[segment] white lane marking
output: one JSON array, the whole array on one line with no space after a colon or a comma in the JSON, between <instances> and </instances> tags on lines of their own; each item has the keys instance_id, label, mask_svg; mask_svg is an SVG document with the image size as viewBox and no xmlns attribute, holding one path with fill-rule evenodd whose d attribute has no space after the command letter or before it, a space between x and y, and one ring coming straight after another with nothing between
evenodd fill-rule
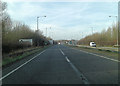
<instances>
[{"instance_id":1,"label":"white lane marking","mask_svg":"<svg viewBox=\"0 0 120 86\"><path fill-rule=\"evenodd\" d=\"M30 62L30 61L34 59L38 56L42 54L42 53L46 51L45 49L44 51L43 51L32 58L21 65L13 70L7 74L0 78L0 81L5 78L7 77L22 67L26 64Z\"/></svg>"},{"instance_id":2,"label":"white lane marking","mask_svg":"<svg viewBox=\"0 0 120 86\"><path fill-rule=\"evenodd\" d=\"M73 65L70 61L70 64L73 69L79 77L83 82L85 84L90 84L86 77Z\"/></svg>"},{"instance_id":3,"label":"white lane marking","mask_svg":"<svg viewBox=\"0 0 120 86\"><path fill-rule=\"evenodd\" d=\"M66 55L65 59L66 57L67 62L71 62L70 61L67 57Z\"/></svg>"},{"instance_id":4,"label":"white lane marking","mask_svg":"<svg viewBox=\"0 0 120 86\"><path fill-rule=\"evenodd\" d=\"M120 62L120 61L110 58L103 56L92 53L86 52L88 51L78 50L79 51L86 53L97 56L107 59L117 62ZM72 49L77 50L77 49L72 48Z\"/></svg>"},{"instance_id":5,"label":"white lane marking","mask_svg":"<svg viewBox=\"0 0 120 86\"><path fill-rule=\"evenodd\" d=\"M89 85L90 84L86 77L74 66L68 58L67 56L65 57L67 61L71 66L78 76L83 82L85 84ZM61 52L63 55L63 51L60 49L59 49Z\"/></svg>"},{"instance_id":6,"label":"white lane marking","mask_svg":"<svg viewBox=\"0 0 120 86\"><path fill-rule=\"evenodd\" d=\"M59 49L63 55L65 55L63 51L60 49Z\"/></svg>"},{"instance_id":7,"label":"white lane marking","mask_svg":"<svg viewBox=\"0 0 120 86\"><path fill-rule=\"evenodd\" d=\"M78 76L83 82L85 84L90 84L86 77L73 65L70 61L67 56L65 57L66 59L69 63Z\"/></svg>"}]
</instances>

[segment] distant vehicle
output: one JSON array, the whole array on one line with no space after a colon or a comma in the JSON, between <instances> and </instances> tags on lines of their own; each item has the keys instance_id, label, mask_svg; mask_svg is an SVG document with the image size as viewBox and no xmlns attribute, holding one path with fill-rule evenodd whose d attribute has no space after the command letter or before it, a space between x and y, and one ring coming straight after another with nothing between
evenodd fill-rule
<instances>
[{"instance_id":1,"label":"distant vehicle","mask_svg":"<svg viewBox=\"0 0 120 86\"><path fill-rule=\"evenodd\" d=\"M61 42L57 43L60 44L60 43Z\"/></svg>"},{"instance_id":2,"label":"distant vehicle","mask_svg":"<svg viewBox=\"0 0 120 86\"><path fill-rule=\"evenodd\" d=\"M96 47L96 44L94 42L90 42L90 46L92 47Z\"/></svg>"}]
</instances>

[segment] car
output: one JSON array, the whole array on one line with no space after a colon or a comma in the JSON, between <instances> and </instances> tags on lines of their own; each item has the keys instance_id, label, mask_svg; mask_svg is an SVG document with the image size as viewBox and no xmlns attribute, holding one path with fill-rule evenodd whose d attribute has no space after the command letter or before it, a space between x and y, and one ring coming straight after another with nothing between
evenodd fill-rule
<instances>
[{"instance_id":1,"label":"car","mask_svg":"<svg viewBox=\"0 0 120 86\"><path fill-rule=\"evenodd\" d=\"M92 47L96 47L96 46L95 42L90 42L90 46Z\"/></svg>"}]
</instances>

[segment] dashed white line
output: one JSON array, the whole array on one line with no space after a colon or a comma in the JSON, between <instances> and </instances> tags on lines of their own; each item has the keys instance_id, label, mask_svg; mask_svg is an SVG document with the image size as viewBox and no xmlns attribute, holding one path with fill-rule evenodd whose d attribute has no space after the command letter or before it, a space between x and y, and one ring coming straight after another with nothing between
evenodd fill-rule
<instances>
[{"instance_id":1,"label":"dashed white line","mask_svg":"<svg viewBox=\"0 0 120 86\"><path fill-rule=\"evenodd\" d=\"M67 56L65 57L67 61L71 66L78 76L83 82L85 84L90 84L86 77L73 65L70 61Z\"/></svg>"},{"instance_id":2,"label":"dashed white line","mask_svg":"<svg viewBox=\"0 0 120 86\"><path fill-rule=\"evenodd\" d=\"M43 51L32 58L21 65L13 70L7 74L0 78L0 81L7 77L22 67L26 64L30 62L31 61L44 52L45 52L45 50Z\"/></svg>"},{"instance_id":3,"label":"dashed white line","mask_svg":"<svg viewBox=\"0 0 120 86\"><path fill-rule=\"evenodd\" d=\"M70 61L70 64L73 69L79 77L83 82L85 84L89 85L90 84L86 77L73 65Z\"/></svg>"},{"instance_id":4,"label":"dashed white line","mask_svg":"<svg viewBox=\"0 0 120 86\"><path fill-rule=\"evenodd\" d=\"M70 61L67 57L66 55L65 59L66 57L67 62L71 62Z\"/></svg>"},{"instance_id":5,"label":"dashed white line","mask_svg":"<svg viewBox=\"0 0 120 86\"><path fill-rule=\"evenodd\" d=\"M66 57L67 62L71 62L70 61L67 57L66 55L65 59ZM63 55L65 55L63 51L60 49L59 49Z\"/></svg>"},{"instance_id":6,"label":"dashed white line","mask_svg":"<svg viewBox=\"0 0 120 86\"><path fill-rule=\"evenodd\" d=\"M63 55L65 55L63 51L60 49L59 49Z\"/></svg>"},{"instance_id":7,"label":"dashed white line","mask_svg":"<svg viewBox=\"0 0 120 86\"><path fill-rule=\"evenodd\" d=\"M76 73L79 78L84 82L82 83L89 85L90 84L86 77L74 66L68 58L66 55L65 58L70 65ZM60 50L63 55L63 52L60 48ZM64 53L64 55L65 55L65 54Z\"/></svg>"}]
</instances>

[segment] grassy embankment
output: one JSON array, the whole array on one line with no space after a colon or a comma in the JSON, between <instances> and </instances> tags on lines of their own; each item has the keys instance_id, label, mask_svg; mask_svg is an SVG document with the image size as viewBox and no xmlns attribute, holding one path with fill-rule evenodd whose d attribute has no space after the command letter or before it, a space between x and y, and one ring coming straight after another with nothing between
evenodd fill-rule
<instances>
[{"instance_id":1,"label":"grassy embankment","mask_svg":"<svg viewBox=\"0 0 120 86\"><path fill-rule=\"evenodd\" d=\"M3 67L7 65L11 64L24 58L35 53L40 52L41 52L47 48L51 46L46 46L43 48L44 47L39 47L29 48L25 50L19 50L15 52L13 52L8 55L3 56L2 63L2 65Z\"/></svg>"},{"instance_id":2,"label":"grassy embankment","mask_svg":"<svg viewBox=\"0 0 120 86\"><path fill-rule=\"evenodd\" d=\"M78 49L92 53L94 53L100 55L105 56L109 58L116 59L118 60L118 52L111 52L110 50L106 50L94 48L86 47L81 47L69 45L66 45L76 49Z\"/></svg>"}]
</instances>

